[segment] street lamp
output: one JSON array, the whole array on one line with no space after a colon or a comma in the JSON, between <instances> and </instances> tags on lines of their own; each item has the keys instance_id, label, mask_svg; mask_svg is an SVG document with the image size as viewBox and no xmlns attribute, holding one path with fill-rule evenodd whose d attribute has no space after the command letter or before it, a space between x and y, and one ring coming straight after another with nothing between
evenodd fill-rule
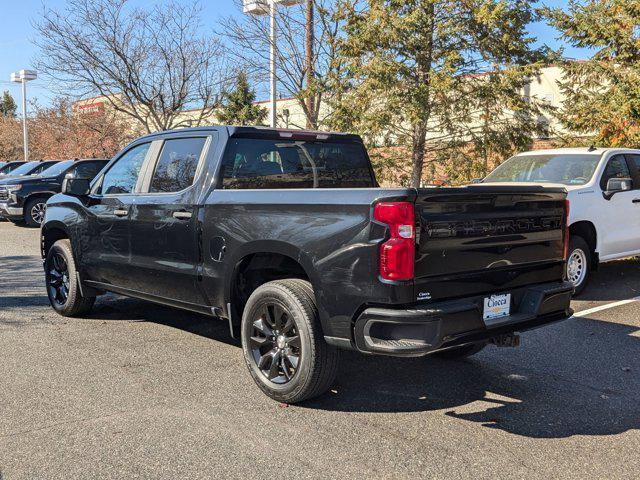
<instances>
[{"instance_id":1,"label":"street lamp","mask_svg":"<svg viewBox=\"0 0 640 480\"><path fill-rule=\"evenodd\" d=\"M247 14L259 16L270 14L270 20L270 91L271 99L270 126L276 128L276 107L277 103L276 80L276 24L277 6L280 5L287 7L302 3L303 0L243 0L243 12Z\"/></svg>"},{"instance_id":2,"label":"street lamp","mask_svg":"<svg viewBox=\"0 0 640 480\"><path fill-rule=\"evenodd\" d=\"M27 81L35 80L37 77L37 71L23 69L17 72L11 73L11 81L17 83L22 83L22 102L23 124L24 159L26 163L28 160L28 143L27 120L26 84Z\"/></svg>"}]
</instances>

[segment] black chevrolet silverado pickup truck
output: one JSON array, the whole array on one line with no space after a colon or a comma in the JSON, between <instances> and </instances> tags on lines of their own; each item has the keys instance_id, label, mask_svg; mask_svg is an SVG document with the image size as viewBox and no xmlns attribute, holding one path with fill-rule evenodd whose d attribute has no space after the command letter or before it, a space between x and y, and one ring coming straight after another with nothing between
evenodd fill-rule
<instances>
[{"instance_id":1,"label":"black chevrolet silverado pickup truck","mask_svg":"<svg viewBox=\"0 0 640 480\"><path fill-rule=\"evenodd\" d=\"M437 354L451 359L476 353L488 343L513 344L517 333L570 317L571 284L564 280L568 207L563 190L533 186L471 186L460 188L379 188L361 138L353 135L246 127L208 127L150 134L131 143L90 182L82 178L66 179L62 193L48 200L41 241L47 290L52 307L64 316L87 314L98 295L110 291L227 320L232 335L239 334L249 372L259 387L272 399L292 403L316 396L328 389L336 374L339 349L352 349L368 354L411 356Z\"/></svg>"}]
</instances>

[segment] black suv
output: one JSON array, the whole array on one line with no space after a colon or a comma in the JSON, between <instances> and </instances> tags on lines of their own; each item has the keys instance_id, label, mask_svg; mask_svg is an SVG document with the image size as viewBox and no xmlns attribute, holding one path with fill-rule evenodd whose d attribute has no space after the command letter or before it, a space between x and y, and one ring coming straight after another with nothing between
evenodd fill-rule
<instances>
[{"instance_id":1,"label":"black suv","mask_svg":"<svg viewBox=\"0 0 640 480\"><path fill-rule=\"evenodd\" d=\"M0 216L17 223L25 222L28 226L37 227L42 223L47 199L61 190L63 180L68 176L75 178L93 178L107 164L108 160L99 159L73 161L69 160L57 162L33 162L47 165L46 169L39 168L39 175L33 175L8 178L0 182Z\"/></svg>"}]
</instances>

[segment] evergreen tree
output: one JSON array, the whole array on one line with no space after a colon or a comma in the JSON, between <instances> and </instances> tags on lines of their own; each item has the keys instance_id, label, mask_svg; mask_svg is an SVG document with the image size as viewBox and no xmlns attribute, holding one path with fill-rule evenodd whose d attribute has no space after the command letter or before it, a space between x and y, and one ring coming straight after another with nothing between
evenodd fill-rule
<instances>
[{"instance_id":1,"label":"evergreen tree","mask_svg":"<svg viewBox=\"0 0 640 480\"><path fill-rule=\"evenodd\" d=\"M266 109L258 105L254 104L255 100L255 92L250 88L246 73L242 71L238 73L235 88L232 92L226 95L217 117L220 122L224 124L244 126L249 125L259 125L264 121L268 113Z\"/></svg>"},{"instance_id":2,"label":"evergreen tree","mask_svg":"<svg viewBox=\"0 0 640 480\"><path fill-rule=\"evenodd\" d=\"M596 0L578 1L570 0L567 10L546 8L545 12L551 24L562 33L562 38L573 46L596 50L591 59L585 62L568 61L564 63L565 77L560 86L566 98L565 105L558 113L559 118L567 130L592 137L592 141L607 146L640 147L640 2L636 0Z\"/></svg>"},{"instance_id":3,"label":"evergreen tree","mask_svg":"<svg viewBox=\"0 0 640 480\"><path fill-rule=\"evenodd\" d=\"M11 118L15 117L16 109L17 111L17 106L13 98L8 91L5 90L2 97L0 101L0 114L5 117L11 117Z\"/></svg>"},{"instance_id":4,"label":"evergreen tree","mask_svg":"<svg viewBox=\"0 0 640 480\"><path fill-rule=\"evenodd\" d=\"M337 98L334 128L351 129L362 132L370 145L396 145L399 156L411 155L410 185L420 186L426 159L454 162L454 171L467 162L472 150L483 157L482 164L492 155L526 146L538 128L539 106L523 96L524 88L547 59L547 49L533 49L534 40L526 35L526 26L537 18L532 1L521 0L371 0L355 2L343 0L342 5L346 20L346 38L341 47L347 63Z\"/></svg>"}]
</instances>

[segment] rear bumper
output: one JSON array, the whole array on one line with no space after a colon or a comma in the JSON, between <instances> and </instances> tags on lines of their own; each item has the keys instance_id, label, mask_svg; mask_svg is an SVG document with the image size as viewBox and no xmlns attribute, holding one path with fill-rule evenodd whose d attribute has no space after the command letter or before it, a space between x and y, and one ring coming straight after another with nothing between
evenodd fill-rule
<instances>
[{"instance_id":1,"label":"rear bumper","mask_svg":"<svg viewBox=\"0 0 640 480\"><path fill-rule=\"evenodd\" d=\"M23 216L23 207L9 206L8 202L0 202L0 216L7 218L11 218L15 217L20 218Z\"/></svg>"},{"instance_id":2,"label":"rear bumper","mask_svg":"<svg viewBox=\"0 0 640 480\"><path fill-rule=\"evenodd\" d=\"M533 286L503 293L512 293L511 315L494 320L484 322L482 312L485 295L452 301L431 304L424 308L408 309L370 308L364 310L356 320L354 328L354 342L358 350L369 353L403 356L421 356L438 350L471 343L485 341L499 335L530 330L571 316L570 302L574 287L568 282L559 282Z\"/></svg>"}]
</instances>

